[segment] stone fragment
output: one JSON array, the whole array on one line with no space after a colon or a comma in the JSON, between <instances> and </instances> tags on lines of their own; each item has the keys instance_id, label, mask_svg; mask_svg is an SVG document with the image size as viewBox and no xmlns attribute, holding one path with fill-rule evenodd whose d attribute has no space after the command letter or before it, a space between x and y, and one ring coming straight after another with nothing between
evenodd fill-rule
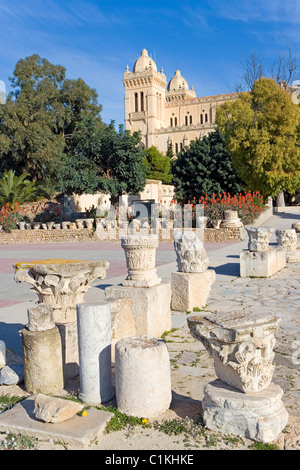
<instances>
[{"instance_id":1,"label":"stone fragment","mask_svg":"<svg viewBox=\"0 0 300 470\"><path fill-rule=\"evenodd\" d=\"M24 378L24 366L20 364L16 365L7 365L0 369L0 385L15 385L20 383L23 382Z\"/></svg>"},{"instance_id":2,"label":"stone fragment","mask_svg":"<svg viewBox=\"0 0 300 470\"><path fill-rule=\"evenodd\" d=\"M152 418L156 417L168 409L172 400L170 365L168 349L165 343L162 339L152 338L146 335L142 335L136 337L123 339L116 344L115 372L116 384L116 392L117 404L119 411L128 415L146 418Z\"/></svg>"},{"instance_id":3,"label":"stone fragment","mask_svg":"<svg viewBox=\"0 0 300 470\"><path fill-rule=\"evenodd\" d=\"M202 402L204 423L209 430L220 433L230 435L234 435L265 443L272 443L276 440L285 427L288 421L288 414L282 401L283 390L278 385L272 384L265 390L257 394L246 395L225 384L220 380L215 380L207 385L204 390L204 398Z\"/></svg>"},{"instance_id":4,"label":"stone fragment","mask_svg":"<svg viewBox=\"0 0 300 470\"><path fill-rule=\"evenodd\" d=\"M71 418L78 413L83 409L84 405L77 402L56 397L52 397L39 393L35 396L34 405L34 410L33 412L36 418L47 423L60 423L66 420Z\"/></svg>"},{"instance_id":5,"label":"stone fragment","mask_svg":"<svg viewBox=\"0 0 300 470\"><path fill-rule=\"evenodd\" d=\"M293 251L297 249L297 245L298 241L297 234L295 229L283 230L285 229L277 229L275 233L276 233L276 237L278 245L280 245L284 247L287 251Z\"/></svg>"},{"instance_id":6,"label":"stone fragment","mask_svg":"<svg viewBox=\"0 0 300 470\"><path fill-rule=\"evenodd\" d=\"M6 365L6 345L4 341L0 340L0 369Z\"/></svg>"},{"instance_id":7,"label":"stone fragment","mask_svg":"<svg viewBox=\"0 0 300 470\"><path fill-rule=\"evenodd\" d=\"M182 232L175 231L174 236L174 246L176 254L177 259L178 271L188 273L200 273L205 272L209 265L209 260L205 249L204 248L203 243L196 234L196 233L191 230L186 231Z\"/></svg>"},{"instance_id":8,"label":"stone fragment","mask_svg":"<svg viewBox=\"0 0 300 470\"><path fill-rule=\"evenodd\" d=\"M291 228L295 230L297 232L295 233L300 233L300 222L294 222L291 226Z\"/></svg>"},{"instance_id":9,"label":"stone fragment","mask_svg":"<svg viewBox=\"0 0 300 470\"><path fill-rule=\"evenodd\" d=\"M172 287L171 306L172 309L178 311L190 311L194 308L202 308L205 306L213 284L216 278L215 270L209 269L204 272L194 273L178 272L172 273L171 283Z\"/></svg>"},{"instance_id":10,"label":"stone fragment","mask_svg":"<svg viewBox=\"0 0 300 470\"><path fill-rule=\"evenodd\" d=\"M269 250L269 245L270 239L274 230L273 228L261 227L246 226L247 233L249 238L248 243L248 250L252 252L264 252Z\"/></svg>"},{"instance_id":11,"label":"stone fragment","mask_svg":"<svg viewBox=\"0 0 300 470\"><path fill-rule=\"evenodd\" d=\"M45 305L41 304L36 307L27 310L28 318L28 329L31 331L42 331L54 328L55 324L53 316L53 308L49 305Z\"/></svg>"},{"instance_id":12,"label":"stone fragment","mask_svg":"<svg viewBox=\"0 0 300 470\"><path fill-rule=\"evenodd\" d=\"M192 336L201 341L214 360L215 374L225 383L247 394L259 392L267 388L271 384L274 368L273 362L274 356L275 334L280 326L280 319L272 314L268 314L237 312L229 312L199 316L189 316L187 320Z\"/></svg>"}]
</instances>

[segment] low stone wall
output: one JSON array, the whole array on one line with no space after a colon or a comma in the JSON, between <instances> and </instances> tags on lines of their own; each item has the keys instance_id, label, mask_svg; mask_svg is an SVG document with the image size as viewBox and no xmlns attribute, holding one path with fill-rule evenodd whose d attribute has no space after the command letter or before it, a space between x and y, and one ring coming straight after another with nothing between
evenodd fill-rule
<instances>
[{"instance_id":1,"label":"low stone wall","mask_svg":"<svg viewBox=\"0 0 300 470\"><path fill-rule=\"evenodd\" d=\"M0 244L25 244L42 243L63 242L67 243L76 242L81 242L94 241L98 240L95 235L93 231L86 228L85 229L71 230L66 229L56 230L45 230L41 229L37 230L12 230L11 233L0 232Z\"/></svg>"},{"instance_id":2,"label":"low stone wall","mask_svg":"<svg viewBox=\"0 0 300 470\"><path fill-rule=\"evenodd\" d=\"M22 244L45 243L55 243L59 242L70 243L82 242L101 241L96 235L95 231L87 228L83 228L79 229L42 229L20 230L18 229L14 230L10 233L0 232L0 244ZM211 228L206 228L204 234L204 242L237 242L243 240L245 237L245 229L236 228L232 229L226 228L215 229ZM102 240L111 241L120 239L116 231L108 231L105 235ZM166 233L162 231L160 238L163 241L174 241L174 231L170 229L170 234L167 238Z\"/></svg>"}]
</instances>

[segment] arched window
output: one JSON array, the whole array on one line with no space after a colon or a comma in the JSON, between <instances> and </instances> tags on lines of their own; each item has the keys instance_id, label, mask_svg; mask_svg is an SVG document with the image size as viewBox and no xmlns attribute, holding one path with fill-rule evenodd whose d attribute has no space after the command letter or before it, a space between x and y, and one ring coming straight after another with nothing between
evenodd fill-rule
<instances>
[{"instance_id":1,"label":"arched window","mask_svg":"<svg viewBox=\"0 0 300 470\"><path fill-rule=\"evenodd\" d=\"M175 117L175 126L177 126L177 117Z\"/></svg>"},{"instance_id":2,"label":"arched window","mask_svg":"<svg viewBox=\"0 0 300 470\"><path fill-rule=\"evenodd\" d=\"M200 123L203 124L203 116L201 113L200 118Z\"/></svg>"},{"instance_id":3,"label":"arched window","mask_svg":"<svg viewBox=\"0 0 300 470\"><path fill-rule=\"evenodd\" d=\"M208 115L209 114L205 113L205 121L207 124L208 120Z\"/></svg>"},{"instance_id":4,"label":"arched window","mask_svg":"<svg viewBox=\"0 0 300 470\"><path fill-rule=\"evenodd\" d=\"M141 109L141 111L144 111L144 94L142 91L140 94Z\"/></svg>"},{"instance_id":5,"label":"arched window","mask_svg":"<svg viewBox=\"0 0 300 470\"><path fill-rule=\"evenodd\" d=\"M185 116L185 124L187 127L188 123L188 116Z\"/></svg>"},{"instance_id":6,"label":"arched window","mask_svg":"<svg viewBox=\"0 0 300 470\"><path fill-rule=\"evenodd\" d=\"M190 124L192 124L192 116L190 114Z\"/></svg>"},{"instance_id":7,"label":"arched window","mask_svg":"<svg viewBox=\"0 0 300 470\"><path fill-rule=\"evenodd\" d=\"M139 111L138 110L138 93L135 93L134 98L135 96L135 112Z\"/></svg>"},{"instance_id":8,"label":"arched window","mask_svg":"<svg viewBox=\"0 0 300 470\"><path fill-rule=\"evenodd\" d=\"M178 143L176 143L175 146L175 152L177 155L178 151Z\"/></svg>"},{"instance_id":9,"label":"arched window","mask_svg":"<svg viewBox=\"0 0 300 470\"><path fill-rule=\"evenodd\" d=\"M170 126L173 127L173 120L174 119L170 118Z\"/></svg>"}]
</instances>

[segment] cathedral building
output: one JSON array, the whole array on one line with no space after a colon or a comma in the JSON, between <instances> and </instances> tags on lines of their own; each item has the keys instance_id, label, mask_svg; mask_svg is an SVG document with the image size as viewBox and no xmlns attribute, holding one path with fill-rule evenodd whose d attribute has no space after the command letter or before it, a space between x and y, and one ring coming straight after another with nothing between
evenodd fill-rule
<instances>
[{"instance_id":1,"label":"cathedral building","mask_svg":"<svg viewBox=\"0 0 300 470\"><path fill-rule=\"evenodd\" d=\"M171 144L174 153L178 153L183 148L189 146L190 142L214 131L216 111L216 107L229 100L235 100L239 94L233 93L204 97L197 97L193 88L190 89L188 83L179 70L175 72L174 76L168 83L162 68L159 73L156 64L149 56L147 50L143 49L141 55L135 63L132 72L127 67L123 77L125 92L125 128L132 132L141 130L142 142L146 148L156 146L162 153L166 153Z\"/></svg>"}]
</instances>

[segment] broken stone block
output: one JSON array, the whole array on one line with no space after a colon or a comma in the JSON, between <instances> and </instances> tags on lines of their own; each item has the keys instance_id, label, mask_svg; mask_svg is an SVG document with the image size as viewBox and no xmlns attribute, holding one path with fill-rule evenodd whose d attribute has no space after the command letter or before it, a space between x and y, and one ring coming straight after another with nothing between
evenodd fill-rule
<instances>
[{"instance_id":1,"label":"broken stone block","mask_svg":"<svg viewBox=\"0 0 300 470\"><path fill-rule=\"evenodd\" d=\"M37 419L43 421L47 423L59 423L71 418L76 414L80 412L84 407L84 405L77 402L60 398L48 396L40 393L36 395L34 405L34 414Z\"/></svg>"},{"instance_id":2,"label":"broken stone block","mask_svg":"<svg viewBox=\"0 0 300 470\"><path fill-rule=\"evenodd\" d=\"M129 287L121 285L114 286L110 286L105 289L105 299L110 302L118 299L131 298L131 310L134 318L136 329L136 334L139 335L145 334L156 337L160 337L165 331L169 331L172 327L171 308L171 284L167 282L162 282L154 287Z\"/></svg>"},{"instance_id":3,"label":"broken stone block","mask_svg":"<svg viewBox=\"0 0 300 470\"><path fill-rule=\"evenodd\" d=\"M206 304L212 286L216 278L215 270L209 269L204 272L194 273L176 272L172 274L172 285L171 308L177 311L191 311L195 308L203 308Z\"/></svg>"},{"instance_id":4,"label":"broken stone block","mask_svg":"<svg viewBox=\"0 0 300 470\"><path fill-rule=\"evenodd\" d=\"M41 304L36 307L27 310L28 318L28 324L27 326L30 331L42 331L54 328L55 326L54 318L53 313L53 306Z\"/></svg>"},{"instance_id":5,"label":"broken stone block","mask_svg":"<svg viewBox=\"0 0 300 470\"><path fill-rule=\"evenodd\" d=\"M286 267L286 253L285 249L281 246L276 246L271 249L267 251L258 251L254 252L250 251L245 251L240 254L240 277L269 277L282 269Z\"/></svg>"},{"instance_id":6,"label":"broken stone block","mask_svg":"<svg viewBox=\"0 0 300 470\"><path fill-rule=\"evenodd\" d=\"M15 385L21 383L24 379L24 366L22 365L9 365L11 366L5 365L0 371L0 385Z\"/></svg>"},{"instance_id":7,"label":"broken stone block","mask_svg":"<svg viewBox=\"0 0 300 470\"><path fill-rule=\"evenodd\" d=\"M201 273L207 270L209 264L209 260L205 249L202 242L195 232L188 230L184 232L174 232L174 246L176 254L177 259L178 271L188 273Z\"/></svg>"}]
</instances>

